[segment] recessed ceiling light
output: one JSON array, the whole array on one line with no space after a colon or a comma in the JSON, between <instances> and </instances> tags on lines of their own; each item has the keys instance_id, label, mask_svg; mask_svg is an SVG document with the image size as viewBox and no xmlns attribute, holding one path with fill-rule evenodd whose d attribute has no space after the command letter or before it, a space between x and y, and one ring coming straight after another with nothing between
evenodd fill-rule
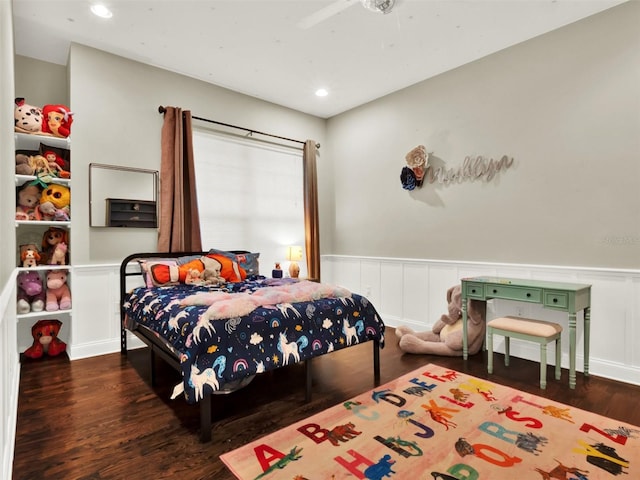
<instances>
[{"instance_id":1,"label":"recessed ceiling light","mask_svg":"<svg viewBox=\"0 0 640 480\"><path fill-rule=\"evenodd\" d=\"M91 10L93 14L99 17L107 19L112 17L113 15L112 13L105 5L101 4L95 4L91 6Z\"/></svg>"},{"instance_id":2,"label":"recessed ceiling light","mask_svg":"<svg viewBox=\"0 0 640 480\"><path fill-rule=\"evenodd\" d=\"M324 97L328 95L328 91L325 89L323 88L319 88L315 93L316 96L320 97Z\"/></svg>"}]
</instances>

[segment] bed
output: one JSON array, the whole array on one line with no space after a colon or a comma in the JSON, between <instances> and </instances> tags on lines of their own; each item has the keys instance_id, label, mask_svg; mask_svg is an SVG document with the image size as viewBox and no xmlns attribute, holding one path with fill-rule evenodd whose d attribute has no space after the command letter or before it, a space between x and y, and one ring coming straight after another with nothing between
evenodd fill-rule
<instances>
[{"instance_id":1,"label":"bed","mask_svg":"<svg viewBox=\"0 0 640 480\"><path fill-rule=\"evenodd\" d=\"M200 405L200 438L204 443L211 440L211 408L213 395L238 394L258 374L300 362L305 364L305 400L310 402L312 390L311 360L318 356L371 341L373 346L373 365L374 383L378 386L380 379L379 350L383 347L385 326L372 304L364 297L339 287L306 280L266 278L258 274L258 254L244 251L211 250L207 252L136 253L124 258L120 267L121 333L121 354L127 355L127 332L131 332L148 346L151 353L151 381L153 385L155 356L159 356L182 374L182 382L174 387L172 398L183 396L188 403Z\"/></svg>"}]
</instances>

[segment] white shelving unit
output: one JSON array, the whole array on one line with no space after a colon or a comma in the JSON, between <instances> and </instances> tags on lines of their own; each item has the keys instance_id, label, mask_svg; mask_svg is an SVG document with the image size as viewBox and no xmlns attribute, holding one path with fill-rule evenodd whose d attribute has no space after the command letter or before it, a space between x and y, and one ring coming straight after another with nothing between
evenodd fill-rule
<instances>
[{"instance_id":1,"label":"white shelving unit","mask_svg":"<svg viewBox=\"0 0 640 480\"><path fill-rule=\"evenodd\" d=\"M20 245L27 243L36 243L40 248L43 234L51 227L65 229L69 238L72 221L15 220L16 248L16 264L18 272L35 270L40 274L46 291L46 272L50 270L64 270L68 271L67 282L70 290L72 290L73 263L71 259L73 247L69 245L69 265L39 265L35 267L23 267L20 258ZM49 311L42 311L17 314L17 333L18 351L22 353L33 344L33 338L31 334L31 328L38 320L49 319L56 319L61 321L63 325L58 337L67 344L67 353L72 345L71 333L72 308L63 310ZM15 133L15 150L25 150L38 151L41 144L51 147L70 150L71 143L69 138L62 138L38 135ZM16 189L26 184L38 180L36 176L15 174L15 181ZM52 177L51 183L56 183L71 188L71 179ZM73 292L72 294L72 307L73 305Z\"/></svg>"}]
</instances>

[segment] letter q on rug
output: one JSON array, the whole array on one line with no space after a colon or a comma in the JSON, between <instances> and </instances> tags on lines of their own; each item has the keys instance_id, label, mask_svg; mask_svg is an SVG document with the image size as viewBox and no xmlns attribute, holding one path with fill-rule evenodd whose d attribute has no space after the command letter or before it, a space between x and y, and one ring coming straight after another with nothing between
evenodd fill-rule
<instances>
[{"instance_id":1,"label":"letter q on rug","mask_svg":"<svg viewBox=\"0 0 640 480\"><path fill-rule=\"evenodd\" d=\"M434 365L430 364L395 380L221 456L223 462L240 480L355 479L471 480L490 479L545 480L549 479L596 480L617 478L640 479L640 427L628 424Z\"/></svg>"}]
</instances>

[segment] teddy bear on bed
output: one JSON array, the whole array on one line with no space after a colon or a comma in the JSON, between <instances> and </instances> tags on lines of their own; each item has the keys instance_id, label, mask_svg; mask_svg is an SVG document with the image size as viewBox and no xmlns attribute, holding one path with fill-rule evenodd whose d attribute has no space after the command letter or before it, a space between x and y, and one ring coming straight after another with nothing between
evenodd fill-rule
<instances>
[{"instance_id":1,"label":"teddy bear on bed","mask_svg":"<svg viewBox=\"0 0 640 480\"><path fill-rule=\"evenodd\" d=\"M446 356L463 356L463 335L461 289L460 285L455 285L447 290L448 313L443 315L433 326L431 331L417 332L405 326L397 327L395 331L399 339L399 347L407 353L422 354L430 354ZM486 302L469 299L467 311L467 327L468 353L472 355L478 353L481 349L485 338L486 326Z\"/></svg>"}]
</instances>

